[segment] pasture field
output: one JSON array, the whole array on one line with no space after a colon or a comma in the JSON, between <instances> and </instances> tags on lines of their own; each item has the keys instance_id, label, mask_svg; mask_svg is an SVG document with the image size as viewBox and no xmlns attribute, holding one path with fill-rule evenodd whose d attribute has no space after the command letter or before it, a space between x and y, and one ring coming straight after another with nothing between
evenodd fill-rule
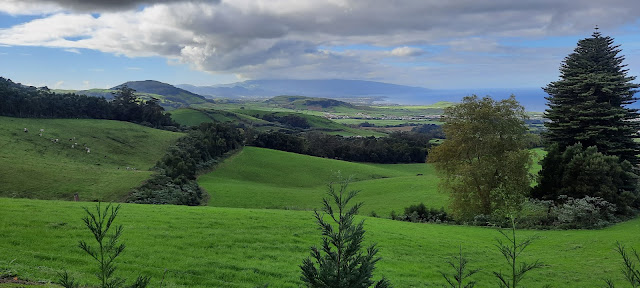
<instances>
[{"instance_id":1,"label":"pasture field","mask_svg":"<svg viewBox=\"0 0 640 288\"><path fill-rule=\"evenodd\" d=\"M76 119L33 119L0 117L0 184L0 197L9 197L72 200L75 193L79 194L81 200L120 201L132 187L137 186L153 173L149 171L164 154L167 148L183 134L149 128L131 123L108 120ZM44 129L43 136L38 135L40 129ZM136 168L136 171L126 169L126 167ZM24 127L29 129L28 133L23 132ZM85 146L90 149L90 153L86 153ZM59 139L56 144L50 139Z\"/></svg>"},{"instance_id":2,"label":"pasture field","mask_svg":"<svg viewBox=\"0 0 640 288\"><path fill-rule=\"evenodd\" d=\"M318 208L326 192L326 184L334 179L337 172L343 177L353 177L352 187L357 190L361 190L361 198L366 204L359 214L368 215L372 212L386 218L392 210L401 213L405 207L422 202L430 208L447 208L448 195L438 192L438 178L431 163L391 164L358 163L322 158L255 147L247 147L217 166L216 170L199 177L198 182L210 195L209 205L221 207L259 208L276 209L311 210ZM534 164L531 170L534 174L542 168L538 163L544 152L541 148L532 150Z\"/></svg>"},{"instance_id":3,"label":"pasture field","mask_svg":"<svg viewBox=\"0 0 640 288\"><path fill-rule=\"evenodd\" d=\"M194 109L184 108L180 108L182 109L177 109L170 112L172 120L176 122L181 125L188 126L195 126L201 123L208 123L214 121L207 114L202 111Z\"/></svg>"},{"instance_id":4,"label":"pasture field","mask_svg":"<svg viewBox=\"0 0 640 288\"><path fill-rule=\"evenodd\" d=\"M227 207L289 209L301 210L318 208L326 192L326 184L334 179L335 174L339 173L342 177L353 177L352 187L357 190L361 190L361 198L366 204L360 213L367 216L372 210L382 216L388 216L391 211L402 212L405 207L422 201L429 207L440 208L446 206L447 196L436 191L438 181L431 164L363 164L322 158L255 147L245 147L241 152L227 159L212 172L199 177L198 184L207 190L211 197L209 202L210 206Z\"/></svg>"},{"instance_id":5,"label":"pasture field","mask_svg":"<svg viewBox=\"0 0 640 288\"><path fill-rule=\"evenodd\" d=\"M152 276L151 287L157 287L165 272L164 287L253 287L267 283L272 287L300 287L300 264L309 254L309 246L320 244L321 235L315 224L312 211L290 211L278 210L124 204L116 222L125 226L121 240L128 246L119 259L117 275L131 280L140 274ZM451 272L444 260L456 254L460 246L470 262L469 267L484 269L472 279L479 281L477 287L497 287L496 282L491 272L508 269L502 257L494 245L499 233L491 228L413 223L366 217L358 217L365 220L365 243L377 243L382 258L374 274L378 280L383 274L397 287L432 287L444 284L439 271ZM76 246L78 240L93 241L81 220L84 215L83 207L93 208L96 203L0 198L0 272L10 270L21 278L35 281L56 279L56 272L66 270L84 283L95 283L95 263ZM545 283L555 287L602 287L604 278L610 278L619 283L623 283L620 258L613 250L616 240L632 248L640 249L637 234L640 228L640 218L600 230L534 231L518 231L518 237L537 235L542 238L535 241L525 250L520 259L529 262L539 259L550 267L529 272L521 284L525 287L542 287ZM366 198L361 195L354 200Z\"/></svg>"}]
</instances>

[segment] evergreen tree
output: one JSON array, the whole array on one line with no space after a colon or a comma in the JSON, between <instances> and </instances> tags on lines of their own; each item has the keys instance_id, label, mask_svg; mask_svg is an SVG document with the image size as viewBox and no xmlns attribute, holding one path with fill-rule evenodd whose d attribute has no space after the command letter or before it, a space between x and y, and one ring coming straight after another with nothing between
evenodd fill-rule
<instances>
[{"instance_id":1,"label":"evergreen tree","mask_svg":"<svg viewBox=\"0 0 640 288\"><path fill-rule=\"evenodd\" d=\"M566 57L560 68L560 80L551 83L544 89L548 94L549 107L546 111L546 117L551 121L544 124L549 129L544 135L549 144L557 143L560 150L579 142L585 147L596 146L598 151L606 155L618 156L621 161L627 160L633 164L639 164L640 160L636 156L640 150L640 145L632 141L640 127L640 122L630 121L640 117L637 109L626 108L626 106L636 101L635 94L640 85L631 83L636 78L628 75L623 63L625 56L619 56L619 45L614 45L611 37L604 37L596 30L591 37L579 41L573 53Z\"/></svg>"},{"instance_id":2,"label":"evergreen tree","mask_svg":"<svg viewBox=\"0 0 640 288\"><path fill-rule=\"evenodd\" d=\"M369 246L364 254L361 248L365 230L363 228L364 220L354 225L354 217L363 203L358 203L351 207L347 207L348 202L357 195L357 191L347 191L349 181L345 180L340 183L339 191L337 193L333 183L329 185L329 199L323 198L323 210L326 215L315 212L315 217L324 237L321 249L313 246L311 254L313 261L309 258L305 259L301 265L302 273L301 279L307 287L320 288L361 288L373 286L372 274L376 263L382 258L376 257L378 250L374 245ZM392 287L389 282L384 278L374 284L376 288ZM337 224L336 228L324 219L328 218ZM337 211L330 204L331 199L335 203Z\"/></svg>"},{"instance_id":3,"label":"evergreen tree","mask_svg":"<svg viewBox=\"0 0 640 288\"><path fill-rule=\"evenodd\" d=\"M640 160L636 155L640 152L640 145L634 141L640 126L638 109L625 107L637 100L634 96L640 86L631 82L636 78L628 75L618 45L614 45L612 37L603 37L596 29L592 36L579 41L573 53L566 57L560 68L560 80L551 83L544 89L548 94L549 107L546 111L546 116L550 121L544 125L549 129L544 134L548 153L542 163L542 169L539 173L538 184L531 194L537 198L555 200L561 195L567 195L572 197L597 196L617 205L619 214L630 214L629 207L638 207L637 177L633 175L638 173L637 166Z\"/></svg>"}]
</instances>

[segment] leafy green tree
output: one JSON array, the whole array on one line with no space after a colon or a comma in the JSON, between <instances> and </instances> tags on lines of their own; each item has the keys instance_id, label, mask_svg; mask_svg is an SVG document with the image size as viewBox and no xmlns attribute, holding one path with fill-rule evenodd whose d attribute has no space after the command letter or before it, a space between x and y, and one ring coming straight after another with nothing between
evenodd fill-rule
<instances>
[{"instance_id":1,"label":"leafy green tree","mask_svg":"<svg viewBox=\"0 0 640 288\"><path fill-rule=\"evenodd\" d=\"M591 37L579 41L573 53L567 56L560 67L560 80L551 83L544 89L548 94L549 107L546 111L546 118L552 121L544 123L548 130L544 135L548 144L558 144L560 151L579 142L585 147L596 146L598 151L606 155L614 155L635 165L640 163L640 159L636 156L640 150L640 144L633 141L640 127L640 122L630 120L640 118L639 110L626 107L636 101L635 94L640 85L632 83L634 76L628 76L623 62L624 56L617 55L621 52L618 45L614 45L611 37L604 37L596 30Z\"/></svg>"},{"instance_id":2,"label":"leafy green tree","mask_svg":"<svg viewBox=\"0 0 640 288\"><path fill-rule=\"evenodd\" d=\"M443 129L447 139L429 153L428 161L433 163L441 176L440 187L450 194L452 211L457 220L470 220L478 214L502 216L515 215L530 192L530 180L529 169L532 163L530 153L526 148L528 135L524 121L527 117L523 108L512 96L507 100L496 101L488 97L480 99L476 96L463 98L462 103L445 109Z\"/></svg>"},{"instance_id":3,"label":"leafy green tree","mask_svg":"<svg viewBox=\"0 0 640 288\"><path fill-rule=\"evenodd\" d=\"M378 250L374 244L368 247L363 254L362 245L365 230L363 229L364 221L354 224L354 218L363 203L358 203L351 207L347 207L349 201L357 195L358 191L347 191L349 180L344 180L339 183L339 191L335 191L335 183L328 184L328 198L323 198L323 209L324 215L315 210L315 217L322 232L323 237L322 248L312 247L311 258L306 258L301 265L302 274L301 279L307 287L322 288L361 288L373 286L378 288L391 287L390 283L384 278L374 283L372 276L375 265L381 258L376 256ZM324 219L328 218L337 225L335 226ZM332 200L335 204L337 210L330 204Z\"/></svg>"}]
</instances>

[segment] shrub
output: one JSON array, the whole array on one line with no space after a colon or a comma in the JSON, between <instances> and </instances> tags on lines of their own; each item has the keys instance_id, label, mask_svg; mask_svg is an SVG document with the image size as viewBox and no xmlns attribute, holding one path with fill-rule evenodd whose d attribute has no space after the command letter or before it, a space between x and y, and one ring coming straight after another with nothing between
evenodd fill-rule
<instances>
[{"instance_id":1,"label":"shrub","mask_svg":"<svg viewBox=\"0 0 640 288\"><path fill-rule=\"evenodd\" d=\"M398 220L410 222L420 222L441 223L452 222L453 220L446 211L442 208L438 209L434 208L428 208L422 203L414 205L412 205L404 208L404 215L395 215L395 211L392 211L391 218L394 220Z\"/></svg>"},{"instance_id":2,"label":"shrub","mask_svg":"<svg viewBox=\"0 0 640 288\"><path fill-rule=\"evenodd\" d=\"M574 229L588 229L601 228L618 221L614 214L616 210L615 205L612 204L599 197L595 197L585 196L584 198L576 199L567 197L565 203L552 208L552 212L557 218L556 222L554 225L561 228Z\"/></svg>"}]
</instances>

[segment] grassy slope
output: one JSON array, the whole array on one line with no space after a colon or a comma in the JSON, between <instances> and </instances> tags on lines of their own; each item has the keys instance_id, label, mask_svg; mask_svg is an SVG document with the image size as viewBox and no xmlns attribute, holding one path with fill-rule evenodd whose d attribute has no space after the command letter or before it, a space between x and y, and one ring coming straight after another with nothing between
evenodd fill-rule
<instances>
[{"instance_id":1,"label":"grassy slope","mask_svg":"<svg viewBox=\"0 0 640 288\"><path fill-rule=\"evenodd\" d=\"M230 208L163 206L124 204L117 222L125 227L123 238L128 247L119 260L118 275L131 279L140 273L152 276L152 287L157 287L166 268L165 286L170 287L254 287L259 284L270 283L270 287L299 287L299 264L309 253L309 247L320 243L321 236L314 223L312 211L258 210ZM23 279L40 280L54 280L57 272L66 269L85 283L94 283L95 264L77 246L77 240L93 241L80 219L83 215L82 205L91 207L96 203L87 203L0 198L0 270L13 270ZM499 233L488 228L410 223L367 217L365 224L367 243L377 242L382 258L374 274L378 277L385 275L398 287L433 287L444 283L438 271L451 272L444 261L457 253L460 244L470 261L470 267L484 270L472 278L479 281L477 287L495 287L496 283L490 271L506 270L502 257L493 245ZM620 258L613 250L616 240L638 249L637 233L640 228L640 218L598 231L519 231L519 237L537 234L543 238L534 242L521 256L522 260L531 261L539 259L551 267L530 272L521 284L527 287L541 287L547 283L557 287L603 287L602 279L609 276L619 283L623 283L620 271Z\"/></svg>"},{"instance_id":2,"label":"grassy slope","mask_svg":"<svg viewBox=\"0 0 640 288\"><path fill-rule=\"evenodd\" d=\"M195 126L201 123L206 122L213 122L213 120L205 113L199 110L191 109L187 108L184 108L171 111L171 118L175 121L181 125L188 126Z\"/></svg>"},{"instance_id":3,"label":"grassy slope","mask_svg":"<svg viewBox=\"0 0 640 288\"><path fill-rule=\"evenodd\" d=\"M87 200L100 199L108 201L120 200L131 188L138 185L152 174L149 170L164 153L167 147L182 134L153 129L130 123L104 120L70 119L31 119L0 117L0 164L0 197L20 197L44 199L73 199L73 193L79 193L81 199ZM91 153L87 153L82 146L86 144L91 149ZM43 137L37 136L40 128L45 129ZM139 171L127 171L125 167L135 167ZM58 138L60 143L53 143L50 138ZM76 148L70 148L75 141L79 144ZM25 127L29 129L29 133L22 132Z\"/></svg>"},{"instance_id":4,"label":"grassy slope","mask_svg":"<svg viewBox=\"0 0 640 288\"><path fill-rule=\"evenodd\" d=\"M313 130L323 131L328 134L347 136L374 136L379 137L386 136L386 134L374 131L361 129L352 128L333 121L320 116L304 113L276 111L278 112L263 110L249 110L245 109L243 110L239 109L232 112L253 116L257 116L261 117L266 114L274 114L278 116L290 115L294 115L305 118Z\"/></svg>"},{"instance_id":5,"label":"grassy slope","mask_svg":"<svg viewBox=\"0 0 640 288\"><path fill-rule=\"evenodd\" d=\"M315 157L253 147L246 147L243 151L225 161L214 171L199 178L199 184L212 195L208 205L224 207L310 209L317 208L326 191L326 185L337 171L344 177L354 176L355 182L350 186L361 191L361 198L367 201L362 213L367 214L371 211L387 216L393 209L400 213L404 207L421 201L430 206L438 208L445 206L447 197L436 192L437 180L431 164L409 164L387 165L355 163Z\"/></svg>"}]
</instances>

